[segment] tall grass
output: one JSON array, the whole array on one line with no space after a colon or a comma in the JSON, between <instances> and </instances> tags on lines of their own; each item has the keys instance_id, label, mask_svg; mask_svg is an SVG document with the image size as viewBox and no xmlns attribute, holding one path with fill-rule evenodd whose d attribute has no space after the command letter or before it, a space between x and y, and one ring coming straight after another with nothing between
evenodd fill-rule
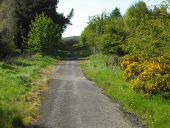
<instances>
[{"instance_id":1,"label":"tall grass","mask_svg":"<svg viewBox=\"0 0 170 128\"><path fill-rule=\"evenodd\" d=\"M150 96L141 94L136 92L131 89L128 82L124 80L122 74L122 70L117 66L110 67L110 68L106 67L105 61L108 59L108 56L100 55L93 55L95 56L91 56L90 60L82 62L82 67L85 73L88 77L96 82L97 86L98 86L104 89L104 93L112 97L113 99L118 101L124 105L124 109L129 112L131 112L138 116L149 128L169 128L170 126L170 101L158 95L154 96Z\"/></svg>"},{"instance_id":2,"label":"tall grass","mask_svg":"<svg viewBox=\"0 0 170 128\"><path fill-rule=\"evenodd\" d=\"M40 90L44 87L39 87L32 83L40 79L40 72L45 68L55 63L56 59L49 56L42 56L37 54L29 58L25 58L21 57L10 60L8 60L4 62L0 62L0 128L11 128L26 124L31 123L32 119L34 115L33 111L35 106L34 105L35 101L34 103L27 98L28 94L37 90Z\"/></svg>"}]
</instances>

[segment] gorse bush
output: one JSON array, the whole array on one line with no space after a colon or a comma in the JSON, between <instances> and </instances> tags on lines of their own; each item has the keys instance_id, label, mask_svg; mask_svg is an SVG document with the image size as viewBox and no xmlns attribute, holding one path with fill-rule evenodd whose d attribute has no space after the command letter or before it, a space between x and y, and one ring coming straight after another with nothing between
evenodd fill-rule
<instances>
[{"instance_id":1,"label":"gorse bush","mask_svg":"<svg viewBox=\"0 0 170 128\"><path fill-rule=\"evenodd\" d=\"M126 80L128 80L136 78L138 76L139 76L143 69L139 62L134 62L131 64L129 64L125 70L123 75Z\"/></svg>"},{"instance_id":2,"label":"gorse bush","mask_svg":"<svg viewBox=\"0 0 170 128\"><path fill-rule=\"evenodd\" d=\"M126 69L128 65L132 64L134 62L138 62L138 58L134 56L127 55L123 57L123 61L121 63L121 67L124 69Z\"/></svg>"},{"instance_id":3,"label":"gorse bush","mask_svg":"<svg viewBox=\"0 0 170 128\"><path fill-rule=\"evenodd\" d=\"M37 15L37 16L33 22L32 21L31 30L29 33L28 38L28 45L31 50L40 52L44 54L44 53L48 53L54 50L54 48L56 48L58 42L60 41L61 37L60 28L55 24L53 22L49 17L44 14L40 14L42 15Z\"/></svg>"},{"instance_id":4,"label":"gorse bush","mask_svg":"<svg viewBox=\"0 0 170 128\"><path fill-rule=\"evenodd\" d=\"M169 64L170 66L170 52L167 53L163 55L164 56L154 58L149 60L147 59L143 60L137 59L135 59L139 61L133 62L132 63L132 59L128 59L130 58L129 56L127 60L127 57L124 58L121 65L124 70L124 78L131 81L131 87L135 90L141 91L145 93L154 94L160 92L166 92L170 93L170 88L169 83L170 79L170 75L169 73L170 69ZM130 57L133 58L135 57Z\"/></svg>"}]
</instances>

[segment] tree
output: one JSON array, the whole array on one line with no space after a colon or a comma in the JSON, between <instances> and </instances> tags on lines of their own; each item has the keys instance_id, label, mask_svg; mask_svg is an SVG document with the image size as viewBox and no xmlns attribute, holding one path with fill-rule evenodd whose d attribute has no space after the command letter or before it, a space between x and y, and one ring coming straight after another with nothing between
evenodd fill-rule
<instances>
[{"instance_id":1,"label":"tree","mask_svg":"<svg viewBox=\"0 0 170 128\"><path fill-rule=\"evenodd\" d=\"M144 18L145 20L140 21L138 24L133 26L133 23L135 23L133 19L128 19L128 22L130 22L133 28L133 31L132 31L127 39L126 49L128 49L128 52L131 54L139 56L144 58L148 58L160 56L167 52L170 48L170 35L169 37L170 29L170 25L169 23L170 19L169 14L167 10L167 6L166 4L162 4L160 7L156 7L156 5L153 10L150 10L145 6L138 5L139 9L132 7L126 16L134 16L129 14L136 14L140 10L142 10L141 7L146 10L149 10L148 13L144 14L143 15ZM135 18L135 21L139 20ZM146 20L145 18L146 17L147 17Z\"/></svg>"},{"instance_id":2,"label":"tree","mask_svg":"<svg viewBox=\"0 0 170 128\"><path fill-rule=\"evenodd\" d=\"M16 28L15 23L15 18L13 18L14 12L13 14L14 9L15 8L10 6L13 5L13 1L11 0L3 0L5 1L1 1L0 8L0 58L4 58L9 55L11 51L16 47L14 47L13 36L14 32Z\"/></svg>"},{"instance_id":3,"label":"tree","mask_svg":"<svg viewBox=\"0 0 170 128\"><path fill-rule=\"evenodd\" d=\"M125 15L125 20L127 25L129 29L129 30L134 31L136 27L140 25L141 23L145 23L147 20L149 16L149 11L145 2L141 1L138 2L130 7L127 11L127 13Z\"/></svg>"},{"instance_id":4,"label":"tree","mask_svg":"<svg viewBox=\"0 0 170 128\"><path fill-rule=\"evenodd\" d=\"M111 15L110 13L111 17L121 17L120 9L116 7L111 13Z\"/></svg>"},{"instance_id":5,"label":"tree","mask_svg":"<svg viewBox=\"0 0 170 128\"><path fill-rule=\"evenodd\" d=\"M21 37L27 38L30 28L31 21L34 20L35 16L38 14L44 13L46 15L52 19L54 23L58 25L61 29L59 30L63 33L67 26L67 25L71 24L70 21L73 15L73 8L70 13L66 18L64 15L57 12L56 11L58 2L60 1L56 0L35 0L37 1L29 0L19 0L14 2L16 3L14 4L15 8L15 17L17 20L17 28L18 28L16 32L15 31L15 36L16 44L21 50L22 53L24 51L22 50L28 46L23 43L23 38Z\"/></svg>"},{"instance_id":6,"label":"tree","mask_svg":"<svg viewBox=\"0 0 170 128\"><path fill-rule=\"evenodd\" d=\"M89 24L85 29L81 35L80 40L83 44L88 44L95 53L96 51L96 50L101 53L101 52L109 54L117 54L121 55L125 53L123 52L122 48L122 45L126 37L126 29L124 21L122 17L121 18L120 10L117 8L116 8L112 11L112 15L110 14L103 13L100 15L90 17L89 22Z\"/></svg>"},{"instance_id":7,"label":"tree","mask_svg":"<svg viewBox=\"0 0 170 128\"><path fill-rule=\"evenodd\" d=\"M126 47L128 50L130 54L136 55L140 57L147 58L155 57L160 56L164 54L169 51L170 47L170 23L168 26L167 21L165 22L162 18L158 18L156 19L150 19L146 24L142 24L137 27L135 32L128 37L128 43Z\"/></svg>"},{"instance_id":8,"label":"tree","mask_svg":"<svg viewBox=\"0 0 170 128\"><path fill-rule=\"evenodd\" d=\"M29 33L28 38L28 44L29 48L33 51L37 51L43 53L41 54L49 53L56 49L57 43L60 41L61 37L61 31L59 26L53 23L52 19L47 16L43 13L44 14L37 15L34 21L32 21L31 30Z\"/></svg>"},{"instance_id":9,"label":"tree","mask_svg":"<svg viewBox=\"0 0 170 128\"><path fill-rule=\"evenodd\" d=\"M95 29L95 24L89 24L81 34L80 41L82 44L86 44L86 45L90 46L90 47L93 51L94 53L96 48L97 48L96 44L97 42L95 40L96 36Z\"/></svg>"},{"instance_id":10,"label":"tree","mask_svg":"<svg viewBox=\"0 0 170 128\"><path fill-rule=\"evenodd\" d=\"M112 54L122 55L124 54L123 47L125 41L127 36L127 30L125 24L125 23L122 17L109 17L105 22L104 28L104 32L101 38L101 44L102 50L103 52L109 54L107 53Z\"/></svg>"}]
</instances>

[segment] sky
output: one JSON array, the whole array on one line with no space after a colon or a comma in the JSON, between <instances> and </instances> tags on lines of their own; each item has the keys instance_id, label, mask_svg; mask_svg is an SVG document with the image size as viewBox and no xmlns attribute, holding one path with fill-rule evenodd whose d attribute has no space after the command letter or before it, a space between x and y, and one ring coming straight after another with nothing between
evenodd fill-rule
<instances>
[{"instance_id":1,"label":"sky","mask_svg":"<svg viewBox=\"0 0 170 128\"><path fill-rule=\"evenodd\" d=\"M67 16L72 8L74 9L74 17L71 19L72 25L68 26L66 30L63 34L63 37L76 36L80 36L81 33L87 25L88 20L89 16L100 14L104 11L110 12L116 7L120 8L122 14L125 14L126 10L133 4L139 0L59 0L58 9L57 7L57 12L63 13L66 17ZM162 0L144 0L147 4L148 6L160 4Z\"/></svg>"}]
</instances>

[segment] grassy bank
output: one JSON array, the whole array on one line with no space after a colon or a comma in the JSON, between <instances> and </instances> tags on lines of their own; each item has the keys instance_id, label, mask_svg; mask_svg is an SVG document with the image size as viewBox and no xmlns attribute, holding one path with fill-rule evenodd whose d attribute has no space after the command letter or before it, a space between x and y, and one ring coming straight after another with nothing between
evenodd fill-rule
<instances>
[{"instance_id":1,"label":"grassy bank","mask_svg":"<svg viewBox=\"0 0 170 128\"><path fill-rule=\"evenodd\" d=\"M106 65L105 61L107 58L107 56L99 55L93 55L95 56L91 56L90 60L82 62L82 67L84 71L84 72L87 76L88 77L96 82L97 86L98 86L104 89L104 93L110 96L115 100L118 101L124 105L124 109L129 112L131 112L138 116L149 128L169 128L170 126L170 101L165 99L160 96L150 96L141 94L134 91L129 87L129 83L123 79L122 72L122 70L117 66L110 67L106 67Z\"/></svg>"},{"instance_id":2,"label":"grassy bank","mask_svg":"<svg viewBox=\"0 0 170 128\"><path fill-rule=\"evenodd\" d=\"M31 56L33 57L25 58L21 57L5 61L6 62L0 62L0 128L16 128L25 124L29 124L33 121L33 117L35 120L37 117L37 107L39 103L39 93L47 87L43 86L43 81L47 81L45 77L42 77L43 75L46 71L49 67L57 62L57 59L49 56L43 56L36 54L38 55Z\"/></svg>"}]
</instances>

